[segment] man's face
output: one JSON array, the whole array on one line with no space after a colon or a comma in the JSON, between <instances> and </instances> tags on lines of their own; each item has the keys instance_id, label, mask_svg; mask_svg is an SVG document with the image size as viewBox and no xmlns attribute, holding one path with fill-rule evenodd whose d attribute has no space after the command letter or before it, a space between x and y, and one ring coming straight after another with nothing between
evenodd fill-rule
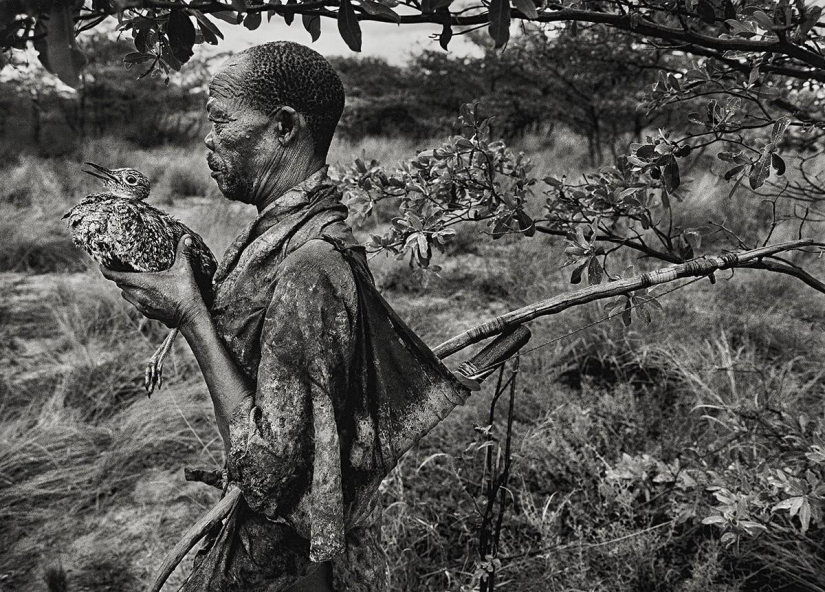
<instances>
[{"instance_id":1,"label":"man's face","mask_svg":"<svg viewBox=\"0 0 825 592\"><path fill-rule=\"evenodd\" d=\"M205 140L208 150L207 161L220 190L227 199L248 203L252 203L255 184L257 177L260 173L261 145L266 128L267 118L253 109L238 106L227 100L220 98L212 97L207 102L206 109L212 128Z\"/></svg>"}]
</instances>

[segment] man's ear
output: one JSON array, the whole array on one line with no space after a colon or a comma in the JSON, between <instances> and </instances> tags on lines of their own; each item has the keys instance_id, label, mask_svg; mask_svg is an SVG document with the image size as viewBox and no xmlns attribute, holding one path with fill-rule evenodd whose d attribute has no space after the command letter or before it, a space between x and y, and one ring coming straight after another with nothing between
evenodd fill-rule
<instances>
[{"instance_id":1,"label":"man's ear","mask_svg":"<svg viewBox=\"0 0 825 592\"><path fill-rule=\"evenodd\" d=\"M285 146L294 141L299 136L299 129L304 123L302 118L296 110L288 106L284 106L279 108L272 118L272 124L277 136L278 140L281 145Z\"/></svg>"}]
</instances>

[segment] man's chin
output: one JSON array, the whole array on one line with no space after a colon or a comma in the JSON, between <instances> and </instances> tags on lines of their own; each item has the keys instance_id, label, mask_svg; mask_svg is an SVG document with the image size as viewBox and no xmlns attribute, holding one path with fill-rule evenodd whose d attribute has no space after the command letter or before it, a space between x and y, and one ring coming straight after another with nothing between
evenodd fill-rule
<instances>
[{"instance_id":1,"label":"man's chin","mask_svg":"<svg viewBox=\"0 0 825 592\"><path fill-rule=\"evenodd\" d=\"M211 175L216 182L218 188L227 200L240 202L246 204L250 204L250 193L244 185L227 178L220 171L213 171Z\"/></svg>"}]
</instances>

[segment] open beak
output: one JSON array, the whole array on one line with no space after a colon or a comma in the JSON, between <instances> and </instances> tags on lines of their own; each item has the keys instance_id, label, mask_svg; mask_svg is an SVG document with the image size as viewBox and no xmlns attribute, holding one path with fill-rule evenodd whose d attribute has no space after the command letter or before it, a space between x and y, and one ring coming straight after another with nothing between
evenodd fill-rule
<instances>
[{"instance_id":1,"label":"open beak","mask_svg":"<svg viewBox=\"0 0 825 592\"><path fill-rule=\"evenodd\" d=\"M85 162L83 167L88 167L81 169L86 173L105 181L112 180L116 180L115 176L111 172L110 170L90 162Z\"/></svg>"}]
</instances>

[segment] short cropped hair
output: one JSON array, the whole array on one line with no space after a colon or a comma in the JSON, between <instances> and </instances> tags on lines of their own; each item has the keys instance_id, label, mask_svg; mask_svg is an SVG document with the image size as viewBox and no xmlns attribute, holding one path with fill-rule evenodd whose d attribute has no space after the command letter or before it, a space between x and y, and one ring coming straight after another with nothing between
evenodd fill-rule
<instances>
[{"instance_id":1,"label":"short cropped hair","mask_svg":"<svg viewBox=\"0 0 825 592\"><path fill-rule=\"evenodd\" d=\"M236 54L225 63L210 83L210 92L212 96L228 98L267 114L272 114L279 108L285 106L292 107L306 119L313 141L315 153L321 156L326 156L336 127L343 111L345 100L343 84L330 63L319 53L301 44L285 41L276 41L252 47Z\"/></svg>"}]
</instances>

